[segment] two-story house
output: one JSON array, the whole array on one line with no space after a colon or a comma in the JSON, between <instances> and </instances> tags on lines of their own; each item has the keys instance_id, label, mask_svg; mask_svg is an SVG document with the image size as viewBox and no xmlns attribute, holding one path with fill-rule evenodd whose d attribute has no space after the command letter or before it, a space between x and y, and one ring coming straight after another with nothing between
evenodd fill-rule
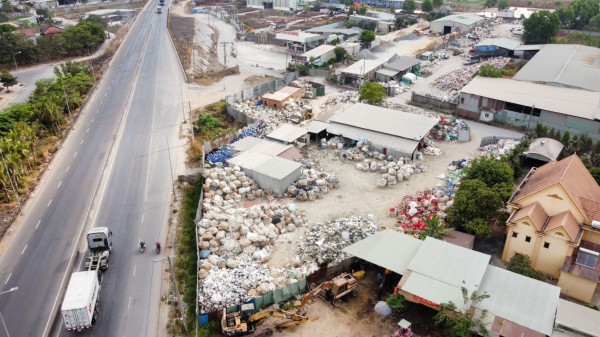
<instances>
[{"instance_id":1,"label":"two-story house","mask_svg":"<svg viewBox=\"0 0 600 337\"><path fill-rule=\"evenodd\" d=\"M501 260L507 262L516 254L528 255L531 259L533 268L558 280L558 284L563 294L590 303L600 277L600 187L576 154L559 161L554 161L531 170L508 202L509 218L507 222L507 236Z\"/></svg>"}]
</instances>

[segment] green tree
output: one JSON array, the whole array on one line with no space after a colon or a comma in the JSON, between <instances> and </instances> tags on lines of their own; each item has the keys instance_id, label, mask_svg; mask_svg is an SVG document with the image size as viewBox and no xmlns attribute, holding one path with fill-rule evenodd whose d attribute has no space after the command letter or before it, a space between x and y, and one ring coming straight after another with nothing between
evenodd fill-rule
<instances>
[{"instance_id":1,"label":"green tree","mask_svg":"<svg viewBox=\"0 0 600 337\"><path fill-rule=\"evenodd\" d=\"M49 9L45 8L38 8L40 9L36 9L36 14L40 16L43 19L40 21L47 21L52 20L53 16L52 12Z\"/></svg>"},{"instance_id":2,"label":"green tree","mask_svg":"<svg viewBox=\"0 0 600 337\"><path fill-rule=\"evenodd\" d=\"M598 4L595 0L574 0L565 8L561 8L557 10L557 14L560 18L563 25L567 28L581 30L589 23L590 19L599 14L600 14L600 10Z\"/></svg>"},{"instance_id":3,"label":"green tree","mask_svg":"<svg viewBox=\"0 0 600 337\"><path fill-rule=\"evenodd\" d=\"M596 31L600 31L600 14L598 14L594 16L588 21L588 23L585 28L587 29L585 30Z\"/></svg>"},{"instance_id":4,"label":"green tree","mask_svg":"<svg viewBox=\"0 0 600 337\"><path fill-rule=\"evenodd\" d=\"M531 261L530 257L525 255L515 254L510 260L506 268L511 271L534 279L541 280L544 278L543 274L533 269L531 265Z\"/></svg>"},{"instance_id":5,"label":"green tree","mask_svg":"<svg viewBox=\"0 0 600 337\"><path fill-rule=\"evenodd\" d=\"M338 62L342 62L346 60L348 56L348 53L346 49L340 46L334 48L335 61Z\"/></svg>"},{"instance_id":6,"label":"green tree","mask_svg":"<svg viewBox=\"0 0 600 337\"><path fill-rule=\"evenodd\" d=\"M405 21L405 19L401 17L396 17L395 20L395 27L397 31L403 27L404 27Z\"/></svg>"},{"instance_id":7,"label":"green tree","mask_svg":"<svg viewBox=\"0 0 600 337\"><path fill-rule=\"evenodd\" d=\"M98 25L102 26L105 29L107 29L108 25L107 21L103 18L101 16L95 15L91 15L85 20L92 23L100 24Z\"/></svg>"},{"instance_id":8,"label":"green tree","mask_svg":"<svg viewBox=\"0 0 600 337\"><path fill-rule=\"evenodd\" d=\"M402 9L408 13L414 13L414 12L416 9L416 4L414 0L407 0L403 2Z\"/></svg>"},{"instance_id":9,"label":"green tree","mask_svg":"<svg viewBox=\"0 0 600 337\"><path fill-rule=\"evenodd\" d=\"M459 225L469 232L481 238L486 238L492 235L491 227L497 220L499 216L499 211L502 206L504 201L497 191L487 186L483 181L476 179L469 179L461 181L460 187L456 193L454 203L448 210L448 221L453 224Z\"/></svg>"},{"instance_id":10,"label":"green tree","mask_svg":"<svg viewBox=\"0 0 600 337\"><path fill-rule=\"evenodd\" d=\"M376 36L375 32L371 30L364 29L360 34L359 39L361 43L365 48L369 46L371 42L375 40Z\"/></svg>"},{"instance_id":11,"label":"green tree","mask_svg":"<svg viewBox=\"0 0 600 337\"><path fill-rule=\"evenodd\" d=\"M422 3L421 8L423 12L429 12L433 10L433 4L431 0L424 0Z\"/></svg>"},{"instance_id":12,"label":"green tree","mask_svg":"<svg viewBox=\"0 0 600 337\"><path fill-rule=\"evenodd\" d=\"M498 5L498 9L501 10L505 9L510 7L510 4L508 0L499 0L497 4Z\"/></svg>"},{"instance_id":13,"label":"green tree","mask_svg":"<svg viewBox=\"0 0 600 337\"><path fill-rule=\"evenodd\" d=\"M321 2L319 1L317 1L313 3L312 10L317 12L320 11L321 7Z\"/></svg>"},{"instance_id":14,"label":"green tree","mask_svg":"<svg viewBox=\"0 0 600 337\"><path fill-rule=\"evenodd\" d=\"M597 183L600 185L600 167L593 167L589 170L590 172L590 173Z\"/></svg>"},{"instance_id":15,"label":"green tree","mask_svg":"<svg viewBox=\"0 0 600 337\"><path fill-rule=\"evenodd\" d=\"M501 70L492 65L483 65L474 73L473 77L478 76L487 77L498 78L502 77L502 75Z\"/></svg>"},{"instance_id":16,"label":"green tree","mask_svg":"<svg viewBox=\"0 0 600 337\"><path fill-rule=\"evenodd\" d=\"M435 214L431 217L421 219L426 226L426 228L420 231L417 235L418 239L423 240L427 237L433 237L431 238L441 239L449 234L447 233L455 229L447 226L443 219L439 218L437 214Z\"/></svg>"},{"instance_id":17,"label":"green tree","mask_svg":"<svg viewBox=\"0 0 600 337\"><path fill-rule=\"evenodd\" d=\"M360 88L359 93L359 100L366 100L370 104L374 104L374 105L382 103L385 97L385 92L384 88L381 84L373 82L367 82Z\"/></svg>"},{"instance_id":18,"label":"green tree","mask_svg":"<svg viewBox=\"0 0 600 337\"><path fill-rule=\"evenodd\" d=\"M363 4L364 5L362 5L358 8L356 9L356 13L359 15L365 15L368 9L368 7L367 6Z\"/></svg>"},{"instance_id":19,"label":"green tree","mask_svg":"<svg viewBox=\"0 0 600 337\"><path fill-rule=\"evenodd\" d=\"M10 73L7 71L2 71L0 74L0 83L5 87L6 91L6 92L10 92L10 87L14 86L14 85L18 84L18 79Z\"/></svg>"},{"instance_id":20,"label":"green tree","mask_svg":"<svg viewBox=\"0 0 600 337\"><path fill-rule=\"evenodd\" d=\"M443 6L444 3L443 0L433 0L432 3L435 9L436 8Z\"/></svg>"},{"instance_id":21,"label":"green tree","mask_svg":"<svg viewBox=\"0 0 600 337\"><path fill-rule=\"evenodd\" d=\"M485 7L490 8L494 7L495 5L496 7L497 1L498 0L486 0L485 5Z\"/></svg>"},{"instance_id":22,"label":"green tree","mask_svg":"<svg viewBox=\"0 0 600 337\"><path fill-rule=\"evenodd\" d=\"M533 14L528 18L523 21L524 32L523 39L526 44L543 44L550 43L555 35L556 36L560 30L560 20L557 14L546 10L542 10Z\"/></svg>"},{"instance_id":23,"label":"green tree","mask_svg":"<svg viewBox=\"0 0 600 337\"><path fill-rule=\"evenodd\" d=\"M459 310L455 303L451 302L442 304L439 312L434 315L434 320L437 326L443 324L446 328L444 336L451 337L470 337L478 334L486 337L490 336L485 326L488 310L472 310L472 306L476 306L481 302L490 296L486 293L481 294L474 292L469 295L467 288L461 287L465 310Z\"/></svg>"},{"instance_id":24,"label":"green tree","mask_svg":"<svg viewBox=\"0 0 600 337\"><path fill-rule=\"evenodd\" d=\"M390 308L393 312L397 312L401 310L404 307L405 299L401 294L391 294L386 300L386 302Z\"/></svg>"},{"instance_id":25,"label":"green tree","mask_svg":"<svg viewBox=\"0 0 600 337\"><path fill-rule=\"evenodd\" d=\"M0 24L0 33L11 33L15 31L16 29L16 27L12 25L8 24Z\"/></svg>"},{"instance_id":26,"label":"green tree","mask_svg":"<svg viewBox=\"0 0 600 337\"><path fill-rule=\"evenodd\" d=\"M482 181L486 186L494 190L502 200L506 200L510 197L513 186L514 185L513 170L509 164L504 160L497 160L493 158L482 156L472 161L469 167L465 169L462 180L472 180L474 179Z\"/></svg>"}]
</instances>

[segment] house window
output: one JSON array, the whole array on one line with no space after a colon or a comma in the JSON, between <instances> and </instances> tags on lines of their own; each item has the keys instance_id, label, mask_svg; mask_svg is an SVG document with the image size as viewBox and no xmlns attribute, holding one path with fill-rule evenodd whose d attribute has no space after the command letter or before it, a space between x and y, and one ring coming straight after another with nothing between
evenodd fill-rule
<instances>
[{"instance_id":1,"label":"house window","mask_svg":"<svg viewBox=\"0 0 600 337\"><path fill-rule=\"evenodd\" d=\"M527 242L531 242L531 237L530 236L526 236L525 241Z\"/></svg>"},{"instance_id":2,"label":"house window","mask_svg":"<svg viewBox=\"0 0 600 337\"><path fill-rule=\"evenodd\" d=\"M513 238L517 238L518 236L518 232L512 232L512 236Z\"/></svg>"},{"instance_id":3,"label":"house window","mask_svg":"<svg viewBox=\"0 0 600 337\"><path fill-rule=\"evenodd\" d=\"M550 247L550 243L548 242L544 242L543 247L547 249Z\"/></svg>"},{"instance_id":4,"label":"house window","mask_svg":"<svg viewBox=\"0 0 600 337\"><path fill-rule=\"evenodd\" d=\"M600 253L589 250L582 248L580 248L577 256L576 263L577 264L585 267L594 269L598 261L599 254Z\"/></svg>"},{"instance_id":5,"label":"house window","mask_svg":"<svg viewBox=\"0 0 600 337\"><path fill-rule=\"evenodd\" d=\"M461 104L464 104L464 97L461 97Z\"/></svg>"}]
</instances>

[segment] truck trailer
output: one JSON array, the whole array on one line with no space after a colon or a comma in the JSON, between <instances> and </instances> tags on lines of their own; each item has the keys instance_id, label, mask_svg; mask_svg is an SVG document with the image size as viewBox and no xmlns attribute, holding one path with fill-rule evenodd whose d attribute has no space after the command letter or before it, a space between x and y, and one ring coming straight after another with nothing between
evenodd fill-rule
<instances>
[{"instance_id":1,"label":"truck trailer","mask_svg":"<svg viewBox=\"0 0 600 337\"><path fill-rule=\"evenodd\" d=\"M94 323L96 319L98 311L98 303L100 288L99 276L99 271L82 271L73 273L69 282L61 310L62 315L65 327L67 331L81 331L90 328Z\"/></svg>"}]
</instances>

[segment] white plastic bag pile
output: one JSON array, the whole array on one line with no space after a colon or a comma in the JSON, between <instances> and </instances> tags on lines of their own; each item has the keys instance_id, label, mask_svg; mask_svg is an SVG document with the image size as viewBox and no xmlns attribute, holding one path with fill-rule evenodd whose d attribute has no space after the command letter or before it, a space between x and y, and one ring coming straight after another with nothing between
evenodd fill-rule
<instances>
[{"instance_id":1,"label":"white plastic bag pile","mask_svg":"<svg viewBox=\"0 0 600 337\"><path fill-rule=\"evenodd\" d=\"M497 144L491 144L483 147L478 150L482 151L485 154L495 157L499 159L501 155L507 154L513 150L521 141L517 141L510 139L500 139Z\"/></svg>"},{"instance_id":2,"label":"white plastic bag pile","mask_svg":"<svg viewBox=\"0 0 600 337\"><path fill-rule=\"evenodd\" d=\"M301 178L293 184L288 187L287 193L290 197L294 197L298 201L313 201L317 199L320 199L331 190L337 188L339 185L339 180L333 172L326 171L320 166L316 160L308 158L303 158L301 161L303 165Z\"/></svg>"}]
</instances>

